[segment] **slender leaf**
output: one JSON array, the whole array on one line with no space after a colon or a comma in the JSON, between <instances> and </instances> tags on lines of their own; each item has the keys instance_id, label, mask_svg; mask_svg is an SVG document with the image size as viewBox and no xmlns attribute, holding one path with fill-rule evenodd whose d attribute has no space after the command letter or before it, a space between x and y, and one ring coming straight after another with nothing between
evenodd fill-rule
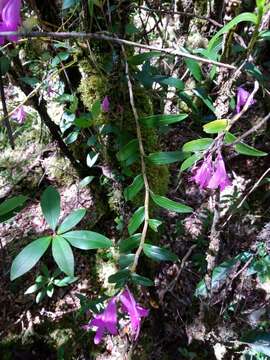
<instances>
[{"instance_id":1,"label":"slender leaf","mask_svg":"<svg viewBox=\"0 0 270 360\"><path fill-rule=\"evenodd\" d=\"M176 202L165 197L157 195L151 192L151 197L154 202L159 206L166 209L167 210L179 213L189 213L193 211L194 210L190 207L181 203Z\"/></svg>"},{"instance_id":2,"label":"slender leaf","mask_svg":"<svg viewBox=\"0 0 270 360\"><path fill-rule=\"evenodd\" d=\"M42 212L48 224L51 228L53 230L55 230L57 225L60 213L60 195L58 191L54 188L50 186L46 188L46 190L42 193L41 200L41 204Z\"/></svg>"},{"instance_id":3,"label":"slender leaf","mask_svg":"<svg viewBox=\"0 0 270 360\"><path fill-rule=\"evenodd\" d=\"M198 153L196 153L186 159L181 165L180 170L182 171L186 171L184 170L188 169L194 165L202 156L202 154Z\"/></svg>"},{"instance_id":4,"label":"slender leaf","mask_svg":"<svg viewBox=\"0 0 270 360\"><path fill-rule=\"evenodd\" d=\"M144 206L139 208L138 208L132 216L130 220L128 225L128 229L129 235L132 235L140 226L143 222L145 217L145 211Z\"/></svg>"},{"instance_id":5,"label":"slender leaf","mask_svg":"<svg viewBox=\"0 0 270 360\"><path fill-rule=\"evenodd\" d=\"M226 119L220 119L213 121L206 124L203 127L204 132L208 133L209 134L213 134L218 133L222 131L226 130L228 124L228 120Z\"/></svg>"},{"instance_id":6,"label":"slender leaf","mask_svg":"<svg viewBox=\"0 0 270 360\"><path fill-rule=\"evenodd\" d=\"M144 182L143 177L141 174L135 177L131 185L130 185L124 189L124 196L126 201L132 200L140 191L144 186Z\"/></svg>"},{"instance_id":7,"label":"slender leaf","mask_svg":"<svg viewBox=\"0 0 270 360\"><path fill-rule=\"evenodd\" d=\"M270 333L268 332L253 332L248 335L240 340L241 343L247 344L254 350L259 353L261 353L265 355L270 357Z\"/></svg>"},{"instance_id":8,"label":"slender leaf","mask_svg":"<svg viewBox=\"0 0 270 360\"><path fill-rule=\"evenodd\" d=\"M205 150L211 146L213 142L213 139L211 138L201 138L199 139L193 140L186 143L184 145L181 149L185 152L195 152Z\"/></svg>"},{"instance_id":9,"label":"slender leaf","mask_svg":"<svg viewBox=\"0 0 270 360\"><path fill-rule=\"evenodd\" d=\"M129 251L133 250L133 249L138 247L140 242L141 237L141 233L139 233L133 235L127 239L123 239L119 244L119 248L121 253L129 252Z\"/></svg>"},{"instance_id":10,"label":"slender leaf","mask_svg":"<svg viewBox=\"0 0 270 360\"><path fill-rule=\"evenodd\" d=\"M86 209L85 209L81 208L83 209L78 209L73 211L67 216L59 227L57 231L58 234L61 234L66 232L74 227L82 220L86 213Z\"/></svg>"},{"instance_id":11,"label":"slender leaf","mask_svg":"<svg viewBox=\"0 0 270 360\"><path fill-rule=\"evenodd\" d=\"M135 256L135 254L122 254L119 259L119 264L121 268L125 268L132 264L134 260Z\"/></svg>"},{"instance_id":12,"label":"slender leaf","mask_svg":"<svg viewBox=\"0 0 270 360\"><path fill-rule=\"evenodd\" d=\"M138 285L147 286L154 286L154 282L150 279L146 277L139 275L135 273L131 273L131 281L136 284Z\"/></svg>"},{"instance_id":13,"label":"slender leaf","mask_svg":"<svg viewBox=\"0 0 270 360\"><path fill-rule=\"evenodd\" d=\"M19 195L6 200L0 204L0 216L2 216L10 212L23 205L27 199L27 197L22 195Z\"/></svg>"},{"instance_id":14,"label":"slender leaf","mask_svg":"<svg viewBox=\"0 0 270 360\"><path fill-rule=\"evenodd\" d=\"M110 276L109 275L108 282L111 283L116 283L123 282L128 280L130 276L130 270L126 269L123 269L114 274Z\"/></svg>"},{"instance_id":15,"label":"slender leaf","mask_svg":"<svg viewBox=\"0 0 270 360\"><path fill-rule=\"evenodd\" d=\"M124 161L126 160L135 154L139 151L139 146L138 141L137 139L133 139L120 150L116 155L118 160L120 161Z\"/></svg>"},{"instance_id":16,"label":"slender leaf","mask_svg":"<svg viewBox=\"0 0 270 360\"><path fill-rule=\"evenodd\" d=\"M63 272L69 276L74 277L74 258L72 250L68 242L63 237L59 236L55 236L53 239L52 244L52 251L53 257L58 266Z\"/></svg>"},{"instance_id":17,"label":"slender leaf","mask_svg":"<svg viewBox=\"0 0 270 360\"><path fill-rule=\"evenodd\" d=\"M133 65L139 65L146 61L147 60L152 59L152 58L161 56L162 53L158 51L149 51L151 52L147 52L136 55L133 56L128 58L128 62Z\"/></svg>"},{"instance_id":18,"label":"slender leaf","mask_svg":"<svg viewBox=\"0 0 270 360\"><path fill-rule=\"evenodd\" d=\"M257 23L257 18L256 14L247 12L243 13L242 13L234 18L215 34L215 35L210 41L208 45L208 50L211 50L215 44L217 39L222 35L227 32L233 28L241 22L251 22L255 24Z\"/></svg>"},{"instance_id":19,"label":"slender leaf","mask_svg":"<svg viewBox=\"0 0 270 360\"><path fill-rule=\"evenodd\" d=\"M13 280L19 277L27 272L32 269L49 247L51 240L51 236L40 238L34 241L29 244L17 255L12 264L11 269L10 275L10 279Z\"/></svg>"},{"instance_id":20,"label":"slender leaf","mask_svg":"<svg viewBox=\"0 0 270 360\"><path fill-rule=\"evenodd\" d=\"M184 160L189 154L181 151L173 151L169 152L158 152L149 154L149 155L147 158L150 162L156 165L159 165L168 164Z\"/></svg>"},{"instance_id":21,"label":"slender leaf","mask_svg":"<svg viewBox=\"0 0 270 360\"><path fill-rule=\"evenodd\" d=\"M157 232L158 232L158 228L162 223L162 221L155 219L149 219L148 223L150 228L154 231Z\"/></svg>"},{"instance_id":22,"label":"slender leaf","mask_svg":"<svg viewBox=\"0 0 270 360\"><path fill-rule=\"evenodd\" d=\"M173 262L178 260L178 257L173 253L165 248L163 248L149 244L144 244L143 249L145 255L150 258L156 261L173 261Z\"/></svg>"},{"instance_id":23,"label":"slender leaf","mask_svg":"<svg viewBox=\"0 0 270 360\"><path fill-rule=\"evenodd\" d=\"M250 146L242 142L235 145L234 146L235 151L239 153L240 154L251 156L259 157L268 155L268 153L262 151ZM228 145L229 144L233 142L237 139L232 133L228 132L225 136L225 141Z\"/></svg>"},{"instance_id":24,"label":"slender leaf","mask_svg":"<svg viewBox=\"0 0 270 360\"><path fill-rule=\"evenodd\" d=\"M99 233L85 230L79 230L77 231L71 231L66 233L62 235L71 245L77 248L84 250L95 249L104 248L108 248L112 246L112 243L110 239Z\"/></svg>"},{"instance_id":25,"label":"slender leaf","mask_svg":"<svg viewBox=\"0 0 270 360\"><path fill-rule=\"evenodd\" d=\"M149 128L154 127L160 126L169 125L182 121L188 117L188 114L180 114L176 115L154 115L146 117L141 118L139 119L141 124L144 126Z\"/></svg>"}]
</instances>

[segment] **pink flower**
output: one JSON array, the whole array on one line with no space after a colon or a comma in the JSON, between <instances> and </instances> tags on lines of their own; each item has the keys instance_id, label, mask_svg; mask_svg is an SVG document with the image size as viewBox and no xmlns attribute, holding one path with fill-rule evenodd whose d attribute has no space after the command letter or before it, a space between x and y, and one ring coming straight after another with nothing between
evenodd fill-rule
<instances>
[{"instance_id":1,"label":"pink flower","mask_svg":"<svg viewBox=\"0 0 270 360\"><path fill-rule=\"evenodd\" d=\"M0 31L18 31L18 27L20 26L21 22L20 14L21 0L3 0L2 2L1 0L0 11ZM14 35L9 35L11 36L7 36L7 39L11 41L17 41L18 37ZM0 36L0 45L4 44L5 40L3 36Z\"/></svg>"},{"instance_id":2,"label":"pink flower","mask_svg":"<svg viewBox=\"0 0 270 360\"><path fill-rule=\"evenodd\" d=\"M120 296L120 300L122 303L122 309L129 314L131 321L131 326L135 336L135 339L137 339L140 331L141 319L141 317L145 317L149 315L149 310L147 309L142 308L139 304L137 304L133 296L127 287L126 289Z\"/></svg>"},{"instance_id":3,"label":"pink flower","mask_svg":"<svg viewBox=\"0 0 270 360\"><path fill-rule=\"evenodd\" d=\"M219 152L215 161L214 169L215 169L213 174L211 178L208 183L207 187L210 189L216 189L219 187L222 192L226 187L231 185L231 181L229 179L226 171L225 166L221 153Z\"/></svg>"},{"instance_id":4,"label":"pink flower","mask_svg":"<svg viewBox=\"0 0 270 360\"><path fill-rule=\"evenodd\" d=\"M210 154L202 163L202 164L199 168L195 169L196 171L195 176L191 179L194 180L196 184L200 186L201 189L206 187L212 175L212 157Z\"/></svg>"},{"instance_id":5,"label":"pink flower","mask_svg":"<svg viewBox=\"0 0 270 360\"><path fill-rule=\"evenodd\" d=\"M243 107L244 107L247 102L250 95L250 93L240 86L240 87L237 88L237 100L236 109L236 113L239 113ZM254 104L255 102L255 101L252 96L250 100L249 99L248 107Z\"/></svg>"},{"instance_id":6,"label":"pink flower","mask_svg":"<svg viewBox=\"0 0 270 360\"><path fill-rule=\"evenodd\" d=\"M103 100L101 105L103 112L109 112L110 108L110 105L109 98L110 97L106 96L105 97Z\"/></svg>"},{"instance_id":7,"label":"pink flower","mask_svg":"<svg viewBox=\"0 0 270 360\"><path fill-rule=\"evenodd\" d=\"M94 338L94 342L95 344L99 344L105 334L106 331L113 335L117 335L117 317L116 298L112 298L105 309L102 313L96 315L89 323L89 324L83 326L84 329L87 330L91 329L93 327L97 327L96 334Z\"/></svg>"},{"instance_id":8,"label":"pink flower","mask_svg":"<svg viewBox=\"0 0 270 360\"><path fill-rule=\"evenodd\" d=\"M12 119L16 120L19 124L23 124L26 118L27 114L24 110L24 107L22 106L20 106L11 116Z\"/></svg>"}]
</instances>

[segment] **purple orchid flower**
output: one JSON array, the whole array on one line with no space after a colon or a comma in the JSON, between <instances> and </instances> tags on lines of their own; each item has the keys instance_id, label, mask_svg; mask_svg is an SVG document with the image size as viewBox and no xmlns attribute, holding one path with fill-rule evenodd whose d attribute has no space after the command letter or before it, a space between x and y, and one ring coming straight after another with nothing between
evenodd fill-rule
<instances>
[{"instance_id":1,"label":"purple orchid flower","mask_svg":"<svg viewBox=\"0 0 270 360\"><path fill-rule=\"evenodd\" d=\"M109 98L110 97L106 96L105 97L103 100L101 105L103 112L109 112L110 108L110 105Z\"/></svg>"},{"instance_id":2,"label":"purple orchid flower","mask_svg":"<svg viewBox=\"0 0 270 360\"><path fill-rule=\"evenodd\" d=\"M20 14L21 0L3 0L5 1L1 1L0 10L0 31L18 31L18 27L20 26L21 22ZM18 38L18 37L14 35L10 35L6 37L8 40L17 42ZM0 45L4 44L5 40L3 36L0 36Z\"/></svg>"},{"instance_id":3,"label":"purple orchid flower","mask_svg":"<svg viewBox=\"0 0 270 360\"><path fill-rule=\"evenodd\" d=\"M215 167L214 165L215 170L211 178L208 183L207 187L210 189L216 189L219 187L222 192L226 187L231 185L231 182L228 177L223 159L221 153L219 152L215 161Z\"/></svg>"},{"instance_id":4,"label":"purple orchid flower","mask_svg":"<svg viewBox=\"0 0 270 360\"><path fill-rule=\"evenodd\" d=\"M135 340L137 339L140 331L141 319L141 317L145 317L149 315L149 310L147 309L142 308L139 304L137 304L132 294L127 287L126 290L124 290L120 296L120 300L122 303L122 307L123 311L128 313L130 317L131 322L131 326L135 336Z\"/></svg>"},{"instance_id":5,"label":"purple orchid flower","mask_svg":"<svg viewBox=\"0 0 270 360\"><path fill-rule=\"evenodd\" d=\"M209 155L202 163L200 167L196 169L195 168L196 172L194 177L192 177L192 180L194 180L196 184L200 186L201 189L206 187L207 186L212 175L212 155Z\"/></svg>"},{"instance_id":6,"label":"purple orchid flower","mask_svg":"<svg viewBox=\"0 0 270 360\"><path fill-rule=\"evenodd\" d=\"M250 93L240 86L240 87L237 88L237 100L236 109L236 113L238 113L240 112L247 102L250 95ZM255 102L255 100L251 97L248 104L247 103L248 107L254 104Z\"/></svg>"},{"instance_id":7,"label":"purple orchid flower","mask_svg":"<svg viewBox=\"0 0 270 360\"><path fill-rule=\"evenodd\" d=\"M12 119L16 120L19 124L23 124L26 118L27 114L25 111L23 106L20 106L11 116Z\"/></svg>"},{"instance_id":8,"label":"purple orchid flower","mask_svg":"<svg viewBox=\"0 0 270 360\"><path fill-rule=\"evenodd\" d=\"M117 317L116 298L112 298L103 312L99 314L95 315L95 316L89 323L89 324L83 326L84 330L89 330L93 327L97 327L96 334L94 338L94 342L95 344L99 344L105 334L106 331L113 335L117 335Z\"/></svg>"}]
</instances>

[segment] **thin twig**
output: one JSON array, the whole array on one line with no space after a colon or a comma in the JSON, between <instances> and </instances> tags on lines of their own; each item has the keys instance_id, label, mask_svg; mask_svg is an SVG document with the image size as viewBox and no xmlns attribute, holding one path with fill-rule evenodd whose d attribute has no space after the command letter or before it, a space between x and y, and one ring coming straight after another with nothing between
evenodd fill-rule
<instances>
[{"instance_id":1,"label":"thin twig","mask_svg":"<svg viewBox=\"0 0 270 360\"><path fill-rule=\"evenodd\" d=\"M169 55L182 57L191 59L196 61L230 69L237 69L234 65L223 63L216 61L200 57L196 55L189 54L178 50L160 48L123 39L114 36L110 36L102 34L95 33L75 32L12 32L4 32L0 31L0 36L6 36L17 35L18 37L35 38L45 37L50 38L56 38L67 39L71 38L90 39L103 40L117 43L121 45L125 45L143 49L165 53Z\"/></svg>"},{"instance_id":2,"label":"thin twig","mask_svg":"<svg viewBox=\"0 0 270 360\"><path fill-rule=\"evenodd\" d=\"M242 208L241 207L246 200L251 194L259 185L260 183L266 175L270 172L270 168L268 168L261 176L256 182L246 195L245 195L241 201L237 206L236 209ZM223 228L229 221L232 218L233 214L230 214L230 215L222 225L221 227Z\"/></svg>"},{"instance_id":3,"label":"thin twig","mask_svg":"<svg viewBox=\"0 0 270 360\"><path fill-rule=\"evenodd\" d=\"M175 277L168 285L160 294L160 298L161 302L163 301L164 297L167 292L172 292L179 279L180 276L184 268L185 264L187 260L190 256L197 245L192 245L189 249L187 253L185 255L182 260L179 268L177 273Z\"/></svg>"},{"instance_id":4,"label":"thin twig","mask_svg":"<svg viewBox=\"0 0 270 360\"><path fill-rule=\"evenodd\" d=\"M179 11L167 10L152 9L142 6L133 5L131 6L137 7L142 10L144 10L150 12L165 14L178 15L189 17L194 17L203 20L211 22L214 25L221 28L223 25L216 21L208 17L201 16L194 13L184 12Z\"/></svg>"},{"instance_id":5,"label":"thin twig","mask_svg":"<svg viewBox=\"0 0 270 360\"><path fill-rule=\"evenodd\" d=\"M4 117L2 120L5 127L6 127L10 145L13 150L15 147L15 145L11 127L9 120L9 115L7 110L6 101L5 95L3 81L1 73L0 76L0 89L2 106Z\"/></svg>"},{"instance_id":6,"label":"thin twig","mask_svg":"<svg viewBox=\"0 0 270 360\"><path fill-rule=\"evenodd\" d=\"M264 123L265 123L269 120L270 116L270 113L266 116L260 121L256 124L250 129L240 136L233 142L227 145L228 146L232 146L237 144L243 140L245 138L251 134L256 131L261 127L262 127Z\"/></svg>"},{"instance_id":7,"label":"thin twig","mask_svg":"<svg viewBox=\"0 0 270 360\"><path fill-rule=\"evenodd\" d=\"M141 252L142 252L145 241L148 228L149 216L149 205L150 191L149 184L146 172L146 167L144 159L145 154L142 137L141 128L140 128L138 112L137 111L134 100L133 88L129 73L129 68L126 53L124 48L122 45L122 51L124 55L125 61L125 69L129 92L130 103L133 113L135 120L137 135L138 140L139 144L139 150L140 154L141 168L144 184L145 189L144 208L144 224L141 237L139 246L135 254L134 260L130 271L135 272L136 270Z\"/></svg>"}]
</instances>

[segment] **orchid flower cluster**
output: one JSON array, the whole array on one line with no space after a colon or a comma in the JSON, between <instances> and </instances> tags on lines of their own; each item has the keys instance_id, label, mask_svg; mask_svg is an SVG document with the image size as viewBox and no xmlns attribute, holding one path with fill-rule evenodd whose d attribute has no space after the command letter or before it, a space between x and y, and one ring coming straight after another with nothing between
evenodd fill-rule
<instances>
[{"instance_id":1,"label":"orchid flower cluster","mask_svg":"<svg viewBox=\"0 0 270 360\"><path fill-rule=\"evenodd\" d=\"M231 182L227 174L223 158L220 150L218 150L215 160L213 161L211 153L206 156L200 166L195 166L192 171L196 174L192 178L195 182L201 189L206 188L214 190L219 188L222 192L226 187L231 185Z\"/></svg>"},{"instance_id":2,"label":"orchid flower cluster","mask_svg":"<svg viewBox=\"0 0 270 360\"><path fill-rule=\"evenodd\" d=\"M1 32L10 31L18 31L18 27L20 26L21 22L20 12L21 4L21 0L1 0L0 5L0 30ZM6 38L11 41L17 41L18 37L14 35L10 35ZM0 45L4 44L5 40L3 36L0 36Z\"/></svg>"},{"instance_id":3,"label":"orchid flower cluster","mask_svg":"<svg viewBox=\"0 0 270 360\"><path fill-rule=\"evenodd\" d=\"M117 335L117 302L119 299L122 305L121 308L122 313L128 313L130 317L132 333L135 340L138 338L140 330L141 322L141 318L148 316L149 310L142 307L136 302L132 294L127 287L121 294L110 299L105 309L102 313L95 315L93 319L90 320L88 324L83 326L83 329L90 331L93 327L96 328L96 334L94 338L94 343L99 344L106 333L110 333L112 335Z\"/></svg>"}]
</instances>

